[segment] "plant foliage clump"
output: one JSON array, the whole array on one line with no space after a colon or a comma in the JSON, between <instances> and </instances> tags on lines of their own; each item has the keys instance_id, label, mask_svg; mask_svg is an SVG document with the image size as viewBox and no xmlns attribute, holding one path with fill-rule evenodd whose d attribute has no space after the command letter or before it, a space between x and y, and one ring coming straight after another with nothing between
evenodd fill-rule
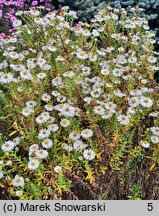
<instances>
[{"instance_id":1,"label":"plant foliage clump","mask_svg":"<svg viewBox=\"0 0 159 216\"><path fill-rule=\"evenodd\" d=\"M152 182L152 177L150 173L154 173L155 185L154 183L152 197L158 194L157 178L155 174L158 168L159 160L159 128L158 87L153 78L154 72L158 70L157 53L153 51L155 41L153 32L149 31L147 19L137 16L137 10L133 9L133 17L128 17L125 9L119 10L109 7L99 10L98 14L92 19L90 24L81 22L75 24L76 12L69 11L67 7L63 7L60 12L50 12L44 16L41 16L42 11L41 7L27 11L20 11L16 13L17 18L13 23L16 30L13 34L0 40L1 61L0 66L0 84L7 101L5 108L7 113L2 113L0 120L8 123L7 129L1 131L0 150L0 178L1 196L10 199L98 199L102 198L109 199L148 198L147 182ZM142 171L139 178L138 169ZM141 180L145 182L140 186ZM21 25L23 20L26 25ZM144 165L145 172L141 169Z\"/></svg>"}]
</instances>

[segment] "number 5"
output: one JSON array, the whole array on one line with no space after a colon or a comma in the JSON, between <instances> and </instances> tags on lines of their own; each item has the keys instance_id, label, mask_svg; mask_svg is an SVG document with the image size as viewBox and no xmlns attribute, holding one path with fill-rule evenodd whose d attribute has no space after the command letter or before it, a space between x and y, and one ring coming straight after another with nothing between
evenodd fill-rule
<instances>
[{"instance_id":1,"label":"number 5","mask_svg":"<svg viewBox=\"0 0 159 216\"><path fill-rule=\"evenodd\" d=\"M148 203L147 208L148 211L152 211L153 209L153 203Z\"/></svg>"}]
</instances>

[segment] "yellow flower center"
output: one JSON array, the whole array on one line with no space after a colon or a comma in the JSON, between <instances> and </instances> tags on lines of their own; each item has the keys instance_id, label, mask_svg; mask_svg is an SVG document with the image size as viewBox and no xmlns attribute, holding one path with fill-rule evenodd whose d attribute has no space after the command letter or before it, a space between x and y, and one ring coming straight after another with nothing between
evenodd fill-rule
<instances>
[{"instance_id":1,"label":"yellow flower center","mask_svg":"<svg viewBox=\"0 0 159 216\"><path fill-rule=\"evenodd\" d=\"M23 74L25 75L28 75L28 72L26 71L25 70Z\"/></svg>"},{"instance_id":2,"label":"yellow flower center","mask_svg":"<svg viewBox=\"0 0 159 216\"><path fill-rule=\"evenodd\" d=\"M8 143L7 142L6 147L10 147L10 144Z\"/></svg>"},{"instance_id":3,"label":"yellow flower center","mask_svg":"<svg viewBox=\"0 0 159 216\"><path fill-rule=\"evenodd\" d=\"M16 179L16 183L19 183L20 181L20 179Z\"/></svg>"},{"instance_id":4,"label":"yellow flower center","mask_svg":"<svg viewBox=\"0 0 159 216\"><path fill-rule=\"evenodd\" d=\"M6 75L5 74L4 79L8 79L9 77L10 76Z\"/></svg>"}]
</instances>

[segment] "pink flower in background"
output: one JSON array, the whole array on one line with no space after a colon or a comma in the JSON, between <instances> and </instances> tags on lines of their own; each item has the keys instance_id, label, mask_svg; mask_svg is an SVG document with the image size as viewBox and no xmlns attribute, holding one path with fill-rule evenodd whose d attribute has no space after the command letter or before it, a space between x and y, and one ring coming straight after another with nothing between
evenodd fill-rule
<instances>
[{"instance_id":1,"label":"pink flower in background","mask_svg":"<svg viewBox=\"0 0 159 216\"><path fill-rule=\"evenodd\" d=\"M3 12L2 14L2 10L0 10L0 17L1 19Z\"/></svg>"},{"instance_id":2,"label":"pink flower in background","mask_svg":"<svg viewBox=\"0 0 159 216\"><path fill-rule=\"evenodd\" d=\"M0 24L0 33L4 31L5 33L7 32L9 33L13 31L9 28L12 28L13 24L13 22L17 19L15 18L17 17L13 16L17 10L27 10L31 7L36 9L37 6L41 5L45 6L45 11L49 12L50 11L55 8L54 7L54 6L50 4L51 0L0 0L0 19L1 17Z\"/></svg>"},{"instance_id":3,"label":"pink flower in background","mask_svg":"<svg viewBox=\"0 0 159 216\"><path fill-rule=\"evenodd\" d=\"M0 39L3 39L5 36L5 34L3 33L0 34Z\"/></svg>"},{"instance_id":4,"label":"pink flower in background","mask_svg":"<svg viewBox=\"0 0 159 216\"><path fill-rule=\"evenodd\" d=\"M77 29L81 28L81 25L80 24L76 24L76 28L79 28Z\"/></svg>"},{"instance_id":5,"label":"pink flower in background","mask_svg":"<svg viewBox=\"0 0 159 216\"><path fill-rule=\"evenodd\" d=\"M4 1L5 5L9 6L11 4L9 2L5 2Z\"/></svg>"},{"instance_id":6,"label":"pink flower in background","mask_svg":"<svg viewBox=\"0 0 159 216\"><path fill-rule=\"evenodd\" d=\"M13 15L15 12L14 8L13 10L12 8L9 13Z\"/></svg>"},{"instance_id":7,"label":"pink flower in background","mask_svg":"<svg viewBox=\"0 0 159 216\"><path fill-rule=\"evenodd\" d=\"M33 1L31 4L31 6L36 6L38 3L38 1Z\"/></svg>"},{"instance_id":8,"label":"pink flower in background","mask_svg":"<svg viewBox=\"0 0 159 216\"><path fill-rule=\"evenodd\" d=\"M6 13L4 16L4 18L8 19L12 16L8 13Z\"/></svg>"},{"instance_id":9,"label":"pink flower in background","mask_svg":"<svg viewBox=\"0 0 159 216\"><path fill-rule=\"evenodd\" d=\"M12 22L16 20L16 17L12 16L11 18L10 16L10 19Z\"/></svg>"},{"instance_id":10,"label":"pink flower in background","mask_svg":"<svg viewBox=\"0 0 159 216\"><path fill-rule=\"evenodd\" d=\"M46 7L47 12L48 11L51 11L51 8L50 7Z\"/></svg>"}]
</instances>

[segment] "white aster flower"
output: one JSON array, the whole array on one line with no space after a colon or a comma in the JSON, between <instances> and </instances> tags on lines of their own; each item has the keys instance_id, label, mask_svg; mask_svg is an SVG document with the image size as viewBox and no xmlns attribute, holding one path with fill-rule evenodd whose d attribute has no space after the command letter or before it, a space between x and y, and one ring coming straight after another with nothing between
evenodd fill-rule
<instances>
[{"instance_id":1,"label":"white aster flower","mask_svg":"<svg viewBox=\"0 0 159 216\"><path fill-rule=\"evenodd\" d=\"M42 146L45 148L50 148L51 147L53 143L51 139L45 139L44 141L43 139Z\"/></svg>"},{"instance_id":2,"label":"white aster flower","mask_svg":"<svg viewBox=\"0 0 159 216\"><path fill-rule=\"evenodd\" d=\"M85 129L81 131L81 136L86 139L90 138L91 136L92 138L93 132L91 129Z\"/></svg>"},{"instance_id":3,"label":"white aster flower","mask_svg":"<svg viewBox=\"0 0 159 216\"><path fill-rule=\"evenodd\" d=\"M62 76L71 78L76 74L72 71L68 71L62 74L64 75Z\"/></svg>"},{"instance_id":4,"label":"white aster flower","mask_svg":"<svg viewBox=\"0 0 159 216\"><path fill-rule=\"evenodd\" d=\"M26 106L30 108L34 108L37 104L36 101L27 101L26 104Z\"/></svg>"},{"instance_id":5,"label":"white aster flower","mask_svg":"<svg viewBox=\"0 0 159 216\"><path fill-rule=\"evenodd\" d=\"M29 15L35 16L39 16L40 12L39 10L31 9L30 9L29 13L31 14Z\"/></svg>"},{"instance_id":6,"label":"white aster flower","mask_svg":"<svg viewBox=\"0 0 159 216\"><path fill-rule=\"evenodd\" d=\"M28 163L28 168L34 170L38 168L39 164L40 164L38 159L31 159Z\"/></svg>"},{"instance_id":7,"label":"white aster flower","mask_svg":"<svg viewBox=\"0 0 159 216\"><path fill-rule=\"evenodd\" d=\"M37 63L40 67L44 65L45 65L46 61L46 60L41 57L37 59Z\"/></svg>"},{"instance_id":8,"label":"white aster flower","mask_svg":"<svg viewBox=\"0 0 159 216\"><path fill-rule=\"evenodd\" d=\"M102 114L102 119L108 119L112 117L114 115L115 111L113 110L105 110L103 116Z\"/></svg>"},{"instance_id":9,"label":"white aster flower","mask_svg":"<svg viewBox=\"0 0 159 216\"><path fill-rule=\"evenodd\" d=\"M156 144L158 144L159 142L159 137L157 136L151 136L151 141Z\"/></svg>"},{"instance_id":10,"label":"white aster flower","mask_svg":"<svg viewBox=\"0 0 159 216\"><path fill-rule=\"evenodd\" d=\"M82 69L83 75L87 75L88 76L90 74L91 70L91 68L89 67L82 67Z\"/></svg>"},{"instance_id":11,"label":"white aster flower","mask_svg":"<svg viewBox=\"0 0 159 216\"><path fill-rule=\"evenodd\" d=\"M49 153L45 150L42 149L38 150L36 152L37 157L41 159L43 159L47 158L48 154Z\"/></svg>"},{"instance_id":12,"label":"white aster flower","mask_svg":"<svg viewBox=\"0 0 159 216\"><path fill-rule=\"evenodd\" d=\"M140 102L139 98L137 97L133 97L129 99L128 102L131 107L135 107L139 106Z\"/></svg>"},{"instance_id":13,"label":"white aster flower","mask_svg":"<svg viewBox=\"0 0 159 216\"><path fill-rule=\"evenodd\" d=\"M57 48L55 46L51 45L47 47L50 51L55 52L57 51Z\"/></svg>"},{"instance_id":14,"label":"white aster flower","mask_svg":"<svg viewBox=\"0 0 159 216\"><path fill-rule=\"evenodd\" d=\"M53 111L54 110L54 106L51 104L47 104L44 106L47 111Z\"/></svg>"},{"instance_id":15,"label":"white aster flower","mask_svg":"<svg viewBox=\"0 0 159 216\"><path fill-rule=\"evenodd\" d=\"M129 56L128 62L131 63L136 63L137 62L137 58L135 56L131 56L130 58Z\"/></svg>"},{"instance_id":16,"label":"white aster flower","mask_svg":"<svg viewBox=\"0 0 159 216\"><path fill-rule=\"evenodd\" d=\"M23 13L23 11L18 11L14 14L17 16L21 16Z\"/></svg>"},{"instance_id":17,"label":"white aster flower","mask_svg":"<svg viewBox=\"0 0 159 216\"><path fill-rule=\"evenodd\" d=\"M91 149L86 149L85 151L84 149L83 156L84 158L88 160L93 160L95 157L95 152Z\"/></svg>"},{"instance_id":18,"label":"white aster flower","mask_svg":"<svg viewBox=\"0 0 159 216\"><path fill-rule=\"evenodd\" d=\"M89 59L92 63L93 62L97 61L97 56L92 54L89 55Z\"/></svg>"},{"instance_id":19,"label":"white aster flower","mask_svg":"<svg viewBox=\"0 0 159 216\"><path fill-rule=\"evenodd\" d=\"M46 77L46 73L42 72L40 73L38 73L37 76L39 79L44 79Z\"/></svg>"},{"instance_id":20,"label":"white aster flower","mask_svg":"<svg viewBox=\"0 0 159 216\"><path fill-rule=\"evenodd\" d=\"M22 21L20 20L17 20L13 21L13 26L14 28L18 27L22 25Z\"/></svg>"},{"instance_id":21,"label":"white aster flower","mask_svg":"<svg viewBox=\"0 0 159 216\"><path fill-rule=\"evenodd\" d=\"M50 130L45 129L41 129L39 132L38 137L40 139L44 139L49 137L50 135Z\"/></svg>"},{"instance_id":22,"label":"white aster flower","mask_svg":"<svg viewBox=\"0 0 159 216\"><path fill-rule=\"evenodd\" d=\"M140 99L140 104L144 107L148 108L152 106L153 104L152 100L149 98L142 96Z\"/></svg>"},{"instance_id":23,"label":"white aster flower","mask_svg":"<svg viewBox=\"0 0 159 216\"><path fill-rule=\"evenodd\" d=\"M58 86L62 84L62 78L61 77L57 77L53 79L52 82L53 86Z\"/></svg>"},{"instance_id":24,"label":"white aster flower","mask_svg":"<svg viewBox=\"0 0 159 216\"><path fill-rule=\"evenodd\" d=\"M70 139L74 141L78 140L80 137L80 133L73 131L74 132L70 132L69 136L69 140Z\"/></svg>"},{"instance_id":25,"label":"white aster flower","mask_svg":"<svg viewBox=\"0 0 159 216\"><path fill-rule=\"evenodd\" d=\"M102 106L97 106L95 107L94 108L94 113L98 114L99 115L103 115L105 110L104 109Z\"/></svg>"},{"instance_id":26,"label":"white aster flower","mask_svg":"<svg viewBox=\"0 0 159 216\"><path fill-rule=\"evenodd\" d=\"M97 37L101 34L95 29L93 29L92 34L94 37Z\"/></svg>"},{"instance_id":27,"label":"white aster flower","mask_svg":"<svg viewBox=\"0 0 159 216\"><path fill-rule=\"evenodd\" d=\"M101 73L103 75L108 75L110 73L109 69L105 68L102 68Z\"/></svg>"},{"instance_id":28,"label":"white aster flower","mask_svg":"<svg viewBox=\"0 0 159 216\"><path fill-rule=\"evenodd\" d=\"M61 95L61 93L57 91L52 91L51 94L56 97Z\"/></svg>"},{"instance_id":29,"label":"white aster flower","mask_svg":"<svg viewBox=\"0 0 159 216\"><path fill-rule=\"evenodd\" d=\"M129 117L125 115L119 115L118 117L118 121L119 121L121 125L128 125L129 123Z\"/></svg>"},{"instance_id":30,"label":"white aster flower","mask_svg":"<svg viewBox=\"0 0 159 216\"><path fill-rule=\"evenodd\" d=\"M71 106L67 105L66 104L65 108L62 109L61 112L62 115L72 117L75 115L75 108Z\"/></svg>"},{"instance_id":31,"label":"white aster flower","mask_svg":"<svg viewBox=\"0 0 159 216\"><path fill-rule=\"evenodd\" d=\"M56 124L52 124L48 126L48 130L52 132L56 132L59 128L60 127Z\"/></svg>"},{"instance_id":32,"label":"white aster flower","mask_svg":"<svg viewBox=\"0 0 159 216\"><path fill-rule=\"evenodd\" d=\"M157 136L159 136L159 127L152 127L150 128L153 134Z\"/></svg>"},{"instance_id":33,"label":"white aster flower","mask_svg":"<svg viewBox=\"0 0 159 216\"><path fill-rule=\"evenodd\" d=\"M0 78L0 82L3 83L11 83L9 82L13 81L13 74L11 73L3 73Z\"/></svg>"},{"instance_id":34,"label":"white aster flower","mask_svg":"<svg viewBox=\"0 0 159 216\"><path fill-rule=\"evenodd\" d=\"M34 20L35 23L38 24L42 24L43 20L43 19L39 17L35 17Z\"/></svg>"},{"instance_id":35,"label":"white aster flower","mask_svg":"<svg viewBox=\"0 0 159 216\"><path fill-rule=\"evenodd\" d=\"M15 147L15 143L14 142L9 140L10 141L5 141L2 145L2 147L1 147L4 152L6 152L10 151Z\"/></svg>"},{"instance_id":36,"label":"white aster flower","mask_svg":"<svg viewBox=\"0 0 159 216\"><path fill-rule=\"evenodd\" d=\"M127 63L127 58L126 60L125 56L122 55L118 57L118 62L119 64L123 64Z\"/></svg>"},{"instance_id":37,"label":"white aster flower","mask_svg":"<svg viewBox=\"0 0 159 216\"><path fill-rule=\"evenodd\" d=\"M116 108L116 104L113 103L113 102L109 102L104 104L106 109L111 110L117 109Z\"/></svg>"},{"instance_id":38,"label":"white aster flower","mask_svg":"<svg viewBox=\"0 0 159 216\"><path fill-rule=\"evenodd\" d=\"M61 103L65 102L66 101L66 97L62 95L60 95L56 97L57 101Z\"/></svg>"},{"instance_id":39,"label":"white aster flower","mask_svg":"<svg viewBox=\"0 0 159 216\"><path fill-rule=\"evenodd\" d=\"M118 68L114 68L112 72L115 77L118 77L122 76L123 72L123 70Z\"/></svg>"},{"instance_id":40,"label":"white aster flower","mask_svg":"<svg viewBox=\"0 0 159 216\"><path fill-rule=\"evenodd\" d=\"M145 141L141 141L140 145L141 143L141 147L142 146L145 148L149 148L150 146L149 142Z\"/></svg>"},{"instance_id":41,"label":"white aster flower","mask_svg":"<svg viewBox=\"0 0 159 216\"><path fill-rule=\"evenodd\" d=\"M34 110L28 107L24 107L26 108L23 108L22 113L24 116L29 116Z\"/></svg>"},{"instance_id":42,"label":"white aster flower","mask_svg":"<svg viewBox=\"0 0 159 216\"><path fill-rule=\"evenodd\" d=\"M50 116L48 120L48 124L53 124L51 123L55 122L55 118L52 116Z\"/></svg>"},{"instance_id":43,"label":"white aster flower","mask_svg":"<svg viewBox=\"0 0 159 216\"><path fill-rule=\"evenodd\" d=\"M147 60L148 60L148 62L152 63L156 63L157 59L153 56L149 56Z\"/></svg>"},{"instance_id":44,"label":"white aster flower","mask_svg":"<svg viewBox=\"0 0 159 216\"><path fill-rule=\"evenodd\" d=\"M138 89L134 89L136 90L131 90L130 93L131 96L141 96L142 95L142 91Z\"/></svg>"},{"instance_id":45,"label":"white aster flower","mask_svg":"<svg viewBox=\"0 0 159 216\"><path fill-rule=\"evenodd\" d=\"M66 60L61 56L57 56L55 60L58 61L64 62Z\"/></svg>"},{"instance_id":46,"label":"white aster flower","mask_svg":"<svg viewBox=\"0 0 159 216\"><path fill-rule=\"evenodd\" d=\"M19 190L17 191L16 192L16 196L20 196L19 197L23 195L23 192Z\"/></svg>"},{"instance_id":47,"label":"white aster flower","mask_svg":"<svg viewBox=\"0 0 159 216\"><path fill-rule=\"evenodd\" d=\"M36 118L36 122L40 124L46 123L45 122L49 119L47 117L41 114L42 115L40 115Z\"/></svg>"},{"instance_id":48,"label":"white aster flower","mask_svg":"<svg viewBox=\"0 0 159 216\"><path fill-rule=\"evenodd\" d=\"M73 148L76 150L81 150L87 147L89 145L84 144L81 140L78 140L73 143Z\"/></svg>"},{"instance_id":49,"label":"white aster flower","mask_svg":"<svg viewBox=\"0 0 159 216\"><path fill-rule=\"evenodd\" d=\"M30 72L26 70L23 71L22 72L21 70L20 75L23 79L30 80L32 79L32 76Z\"/></svg>"},{"instance_id":50,"label":"white aster flower","mask_svg":"<svg viewBox=\"0 0 159 216\"><path fill-rule=\"evenodd\" d=\"M60 122L60 125L65 128L66 127L70 125L70 121L66 119L62 119Z\"/></svg>"},{"instance_id":51,"label":"white aster flower","mask_svg":"<svg viewBox=\"0 0 159 216\"><path fill-rule=\"evenodd\" d=\"M16 175L13 181L13 185L18 187L19 186L23 186L24 184L24 178L18 175Z\"/></svg>"},{"instance_id":52,"label":"white aster flower","mask_svg":"<svg viewBox=\"0 0 159 216\"><path fill-rule=\"evenodd\" d=\"M54 170L57 174L58 173L62 171L62 167L58 165L55 167L54 166Z\"/></svg>"},{"instance_id":53,"label":"white aster flower","mask_svg":"<svg viewBox=\"0 0 159 216\"><path fill-rule=\"evenodd\" d=\"M149 113L149 116L156 117L159 115L159 112L153 112Z\"/></svg>"},{"instance_id":54,"label":"white aster flower","mask_svg":"<svg viewBox=\"0 0 159 216\"><path fill-rule=\"evenodd\" d=\"M20 144L21 138L22 137L15 137L13 140L14 144L16 145Z\"/></svg>"},{"instance_id":55,"label":"white aster flower","mask_svg":"<svg viewBox=\"0 0 159 216\"><path fill-rule=\"evenodd\" d=\"M82 59L80 60L84 60L88 58L88 56L86 52L82 51L81 51L77 53L77 58Z\"/></svg>"},{"instance_id":56,"label":"white aster flower","mask_svg":"<svg viewBox=\"0 0 159 216\"><path fill-rule=\"evenodd\" d=\"M51 98L51 97L48 93L44 93L42 96L42 100L46 102L48 102Z\"/></svg>"},{"instance_id":57,"label":"white aster flower","mask_svg":"<svg viewBox=\"0 0 159 216\"><path fill-rule=\"evenodd\" d=\"M38 150L39 150L39 145L37 144L32 144L29 148L30 153L31 152L34 152Z\"/></svg>"},{"instance_id":58,"label":"white aster flower","mask_svg":"<svg viewBox=\"0 0 159 216\"><path fill-rule=\"evenodd\" d=\"M98 90L92 90L90 93L93 98L98 98L100 96L101 92Z\"/></svg>"},{"instance_id":59,"label":"white aster flower","mask_svg":"<svg viewBox=\"0 0 159 216\"><path fill-rule=\"evenodd\" d=\"M136 112L134 107L129 107L127 111L127 114L130 118L132 114L133 116L135 113Z\"/></svg>"}]
</instances>

